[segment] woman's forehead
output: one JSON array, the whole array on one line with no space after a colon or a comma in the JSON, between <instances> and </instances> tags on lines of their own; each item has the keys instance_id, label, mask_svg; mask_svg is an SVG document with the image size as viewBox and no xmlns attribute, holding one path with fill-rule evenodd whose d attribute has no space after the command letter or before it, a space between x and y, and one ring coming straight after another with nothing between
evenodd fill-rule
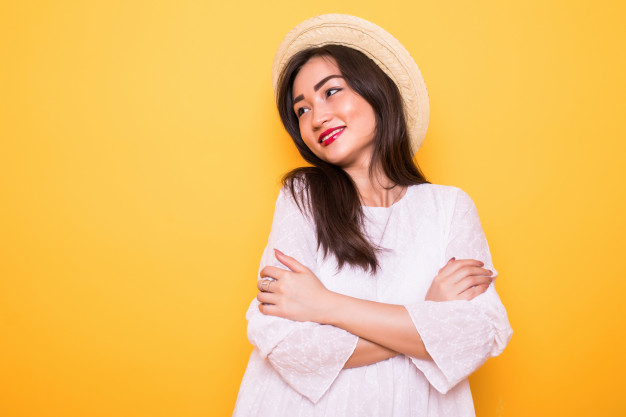
<instances>
[{"instance_id":1,"label":"woman's forehead","mask_svg":"<svg viewBox=\"0 0 626 417\"><path fill-rule=\"evenodd\" d=\"M323 56L315 56L309 59L302 67L294 79L293 88L293 94L296 96L303 93L307 90L313 90L317 87L321 87L318 84L330 75L342 76L341 72L334 58L330 56L325 55Z\"/></svg>"}]
</instances>

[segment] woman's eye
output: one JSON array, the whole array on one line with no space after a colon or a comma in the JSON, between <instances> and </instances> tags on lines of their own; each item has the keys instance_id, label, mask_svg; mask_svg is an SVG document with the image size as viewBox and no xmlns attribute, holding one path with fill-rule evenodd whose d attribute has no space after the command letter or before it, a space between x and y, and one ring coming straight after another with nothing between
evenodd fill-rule
<instances>
[{"instance_id":1,"label":"woman's eye","mask_svg":"<svg viewBox=\"0 0 626 417\"><path fill-rule=\"evenodd\" d=\"M296 111L297 116L299 117L307 111L309 110L303 107L300 108L299 107Z\"/></svg>"},{"instance_id":2,"label":"woman's eye","mask_svg":"<svg viewBox=\"0 0 626 417\"><path fill-rule=\"evenodd\" d=\"M327 96L329 96L333 95L342 90L342 88L329 88L331 89L327 90Z\"/></svg>"}]
</instances>

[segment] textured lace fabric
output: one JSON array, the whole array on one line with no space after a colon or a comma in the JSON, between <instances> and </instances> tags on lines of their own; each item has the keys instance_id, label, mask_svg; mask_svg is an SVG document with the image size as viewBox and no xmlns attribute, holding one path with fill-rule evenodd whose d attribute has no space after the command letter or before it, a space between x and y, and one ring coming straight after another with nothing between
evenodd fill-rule
<instances>
[{"instance_id":1,"label":"textured lace fabric","mask_svg":"<svg viewBox=\"0 0 626 417\"><path fill-rule=\"evenodd\" d=\"M366 274L360 269L345 267L338 273L333 256L325 258L318 252L314 225L309 218L301 213L291 196L283 189L279 194L268 244L263 254L261 268L267 265L283 266L273 256L274 247L294 257L311 269L329 290L355 297L405 306L433 360L429 361L401 355L371 365L349 369L342 368L355 349L358 337L336 327L308 322L298 322L260 314L256 299L252 301L247 313L249 340L254 346L240 389L234 412L235 416L299 417L344 416L430 416L475 416L474 408L467 377L488 359L501 353L512 335L506 312L492 283L486 292L469 301L431 302L423 299L438 270L451 258L480 260L497 275L474 203L466 193L456 187L422 184L410 187L404 197L391 207L365 207L367 236L388 250L379 257L381 268L376 275Z\"/></svg>"}]
</instances>

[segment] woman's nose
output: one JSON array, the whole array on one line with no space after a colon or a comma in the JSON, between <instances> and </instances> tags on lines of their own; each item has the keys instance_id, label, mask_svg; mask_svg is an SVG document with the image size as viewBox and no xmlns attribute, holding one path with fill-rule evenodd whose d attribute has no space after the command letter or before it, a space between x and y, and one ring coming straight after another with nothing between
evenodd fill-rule
<instances>
[{"instance_id":1,"label":"woman's nose","mask_svg":"<svg viewBox=\"0 0 626 417\"><path fill-rule=\"evenodd\" d=\"M312 116L313 129L319 129L329 122L331 118L330 112L328 106L320 104L315 106L312 110L313 113Z\"/></svg>"}]
</instances>

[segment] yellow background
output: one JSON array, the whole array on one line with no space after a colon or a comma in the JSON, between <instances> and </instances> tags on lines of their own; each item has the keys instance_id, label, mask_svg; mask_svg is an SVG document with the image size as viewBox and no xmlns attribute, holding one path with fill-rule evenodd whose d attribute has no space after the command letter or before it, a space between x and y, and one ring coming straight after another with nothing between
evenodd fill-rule
<instances>
[{"instance_id":1,"label":"yellow background","mask_svg":"<svg viewBox=\"0 0 626 417\"><path fill-rule=\"evenodd\" d=\"M255 294L256 269L268 234L281 174L302 163L279 122L272 98L270 71L274 50L287 31L305 18L328 12L350 13L372 20L394 34L415 57L428 85L432 111L430 128L418 160L431 182L460 186L475 199L500 275L497 286L515 332L508 349L470 377L478 416L618 416L626 411L623 388L625 370L624 277L626 114L625 6L620 1L315 1L58 1L2 1L0 15L0 417L79 416L230 416L251 347L246 338L245 309Z\"/></svg>"}]
</instances>

